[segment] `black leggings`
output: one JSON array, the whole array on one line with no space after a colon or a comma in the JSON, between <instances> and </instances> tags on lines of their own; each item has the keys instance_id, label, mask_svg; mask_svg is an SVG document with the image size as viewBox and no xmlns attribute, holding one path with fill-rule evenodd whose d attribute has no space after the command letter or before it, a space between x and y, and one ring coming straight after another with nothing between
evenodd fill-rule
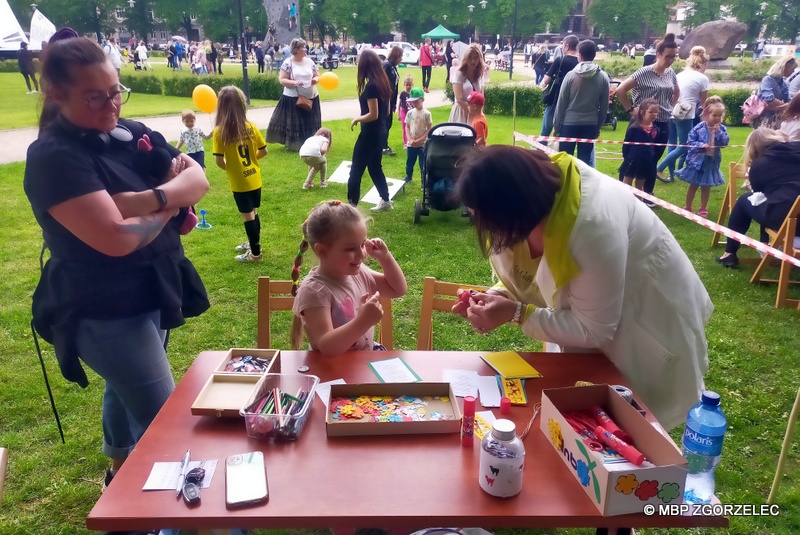
<instances>
[{"instance_id":1,"label":"black leggings","mask_svg":"<svg viewBox=\"0 0 800 535\"><path fill-rule=\"evenodd\" d=\"M39 91L39 87L35 73L21 72L24 78L29 92L31 89L31 85L30 80L32 80L36 91Z\"/></svg>"},{"instance_id":2,"label":"black leggings","mask_svg":"<svg viewBox=\"0 0 800 535\"><path fill-rule=\"evenodd\" d=\"M422 82L423 88L427 89L429 87L432 73L432 66L422 66Z\"/></svg>"},{"instance_id":3,"label":"black leggings","mask_svg":"<svg viewBox=\"0 0 800 535\"><path fill-rule=\"evenodd\" d=\"M353 149L352 163L348 183L347 197L350 204L357 207L360 197L361 180L365 169L369 169L369 174L382 200L389 201L389 192L385 174L382 169L382 154L387 138L386 131L382 128L379 133L371 132L364 132L363 127Z\"/></svg>"}]
</instances>

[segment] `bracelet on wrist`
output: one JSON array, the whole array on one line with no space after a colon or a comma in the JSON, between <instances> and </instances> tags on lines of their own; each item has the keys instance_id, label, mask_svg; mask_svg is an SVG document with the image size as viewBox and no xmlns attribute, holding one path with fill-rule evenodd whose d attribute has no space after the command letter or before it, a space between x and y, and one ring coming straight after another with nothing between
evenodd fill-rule
<instances>
[{"instance_id":1,"label":"bracelet on wrist","mask_svg":"<svg viewBox=\"0 0 800 535\"><path fill-rule=\"evenodd\" d=\"M515 310L513 315L509 323L516 325L520 325L523 306L523 304L520 300L515 303Z\"/></svg>"}]
</instances>

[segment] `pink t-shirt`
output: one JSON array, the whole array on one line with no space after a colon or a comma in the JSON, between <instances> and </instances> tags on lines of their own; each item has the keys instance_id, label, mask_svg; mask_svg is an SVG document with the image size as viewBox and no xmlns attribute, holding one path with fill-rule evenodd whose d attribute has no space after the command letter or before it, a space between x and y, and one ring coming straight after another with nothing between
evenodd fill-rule
<instances>
[{"instance_id":1,"label":"pink t-shirt","mask_svg":"<svg viewBox=\"0 0 800 535\"><path fill-rule=\"evenodd\" d=\"M338 328L355 318L360 308L362 295L376 292L377 287L371 270L362 264L359 273L353 276L348 276L344 280L334 279L320 274L317 267L313 268L299 286L293 309L294 314L300 317L305 330L305 320L303 312L308 309L322 307L330 311L333 328ZM374 325L352 346L349 350L372 350L374 342Z\"/></svg>"}]
</instances>

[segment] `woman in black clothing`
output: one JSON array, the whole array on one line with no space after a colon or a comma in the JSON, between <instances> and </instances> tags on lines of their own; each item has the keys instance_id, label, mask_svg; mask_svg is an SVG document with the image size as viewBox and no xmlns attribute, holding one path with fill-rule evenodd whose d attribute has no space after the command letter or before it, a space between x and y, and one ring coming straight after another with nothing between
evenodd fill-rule
<instances>
[{"instance_id":1,"label":"woman in black clothing","mask_svg":"<svg viewBox=\"0 0 800 535\"><path fill-rule=\"evenodd\" d=\"M389 133L391 129L393 121L393 116L396 110L398 94L398 86L399 78L397 69L397 65L401 62L403 54L402 48L398 46L394 46L390 51L386 61L383 62L382 67L387 76L391 90L390 105L389 112L386 117L386 145L383 151L386 156L396 156L396 154L389 145L388 140Z\"/></svg>"},{"instance_id":2,"label":"woman in black clothing","mask_svg":"<svg viewBox=\"0 0 800 535\"><path fill-rule=\"evenodd\" d=\"M389 111L389 103L392 91L379 57L373 50L362 50L357 69L357 84L361 115L351 121L351 131L357 123L361 123L361 130L354 147L349 179L347 197L351 205L357 206L360 196L360 185L364 170L368 169L371 178L382 200L371 210L376 211L387 211L392 209L386 178L382 168L382 150L385 146L387 133L386 126L386 117Z\"/></svg>"},{"instance_id":3,"label":"woman in black clothing","mask_svg":"<svg viewBox=\"0 0 800 535\"><path fill-rule=\"evenodd\" d=\"M209 48L210 52L207 55L207 59L211 66L213 70L214 74L217 74L218 69L218 65L217 61L218 57L218 50L216 44L211 43Z\"/></svg>"},{"instance_id":4,"label":"woman in black clothing","mask_svg":"<svg viewBox=\"0 0 800 535\"><path fill-rule=\"evenodd\" d=\"M754 130L747 138L744 159L745 168L748 168L749 186L753 193L746 193L739 197L730 215L728 226L731 230L744 234L748 231L751 222L755 221L761 225L760 241L765 242L769 240L764 228L779 229L794 203L800 194L800 175L797 171L800 166L800 142L788 142L788 137L785 133L765 127L761 127ZM740 243L729 238L726 245L726 252L716 261L726 267L734 267L739 265L737 254ZM756 206L751 201L750 196L755 196Z\"/></svg>"},{"instance_id":5,"label":"woman in black clothing","mask_svg":"<svg viewBox=\"0 0 800 535\"><path fill-rule=\"evenodd\" d=\"M446 83L450 83L450 71L455 54L452 47L452 40L448 40L445 49L444 56L446 67Z\"/></svg>"},{"instance_id":6,"label":"woman in black clothing","mask_svg":"<svg viewBox=\"0 0 800 535\"><path fill-rule=\"evenodd\" d=\"M106 381L103 399L103 450L113 464L105 477L108 483L175 387L164 345L167 332L206 310L209 304L202 282L184 252L180 239L180 221L174 218L180 208L198 203L209 187L202 167L142 124L118 118L130 91L119 84L117 72L98 44L64 28L52 37L43 58L44 101L38 137L28 149L23 186L50 252L32 300L33 324L42 337L53 345L63 376L86 388L88 380L81 361ZM146 154L136 148L146 134L154 148Z\"/></svg>"}]
</instances>

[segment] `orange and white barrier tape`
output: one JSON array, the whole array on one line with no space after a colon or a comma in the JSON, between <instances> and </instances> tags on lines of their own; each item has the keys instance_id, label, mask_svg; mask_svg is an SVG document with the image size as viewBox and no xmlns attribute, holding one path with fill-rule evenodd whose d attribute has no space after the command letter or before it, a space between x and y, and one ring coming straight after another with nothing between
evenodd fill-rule
<instances>
[{"instance_id":1,"label":"orange and white barrier tape","mask_svg":"<svg viewBox=\"0 0 800 535\"><path fill-rule=\"evenodd\" d=\"M604 144L625 145L652 146L658 146L678 148L678 147L693 148L697 148L696 146L664 143L642 142L621 141L615 140L587 138L566 137L556 136L526 136L527 140L539 142L559 141L559 142ZM715 148L744 148L746 145L726 145Z\"/></svg>"},{"instance_id":2,"label":"orange and white barrier tape","mask_svg":"<svg viewBox=\"0 0 800 535\"><path fill-rule=\"evenodd\" d=\"M739 233L665 201L627 184L627 186L636 195L651 202L656 205L692 221L725 236L729 239L734 239L744 245L752 248L763 254L772 256L782 261L787 262L800 268L800 259L796 258L755 239ZM535 139L542 136L528 136L514 131L514 140L530 144L534 148L541 150L549 154L555 154L554 150L540 143ZM609 177L612 181L616 179Z\"/></svg>"}]
</instances>

